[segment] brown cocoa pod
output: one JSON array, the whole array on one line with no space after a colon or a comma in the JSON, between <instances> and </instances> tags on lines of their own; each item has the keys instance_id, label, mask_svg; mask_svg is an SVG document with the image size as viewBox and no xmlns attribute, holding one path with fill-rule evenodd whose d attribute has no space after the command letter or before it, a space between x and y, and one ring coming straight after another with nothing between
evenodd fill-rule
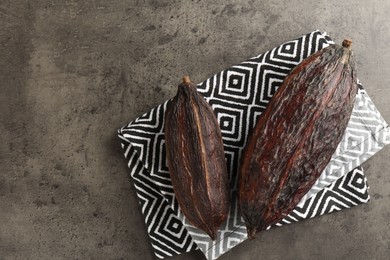
<instances>
[{"instance_id":1,"label":"brown cocoa pod","mask_svg":"<svg viewBox=\"0 0 390 260\"><path fill-rule=\"evenodd\" d=\"M239 173L238 193L239 207L247 228L248 238L253 239L256 233L265 229L269 226L278 223L292 211L303 197L311 188L326 167L343 136L352 112L357 91L357 82L354 59L350 47L352 42L345 39L342 45L331 45L313 54L304 60L290 72L272 98L265 111L258 119L254 128L250 134L242 155Z\"/></svg>"},{"instance_id":2,"label":"brown cocoa pod","mask_svg":"<svg viewBox=\"0 0 390 260\"><path fill-rule=\"evenodd\" d=\"M215 241L218 227L227 219L230 204L228 175L221 132L217 119L211 107L206 101L202 95L197 92L196 85L191 82L188 77L183 77L183 83L179 84L176 96L169 102L165 115L165 121L164 125L167 160L171 180L175 195L181 210L186 218L196 227L206 232Z\"/></svg>"}]
</instances>

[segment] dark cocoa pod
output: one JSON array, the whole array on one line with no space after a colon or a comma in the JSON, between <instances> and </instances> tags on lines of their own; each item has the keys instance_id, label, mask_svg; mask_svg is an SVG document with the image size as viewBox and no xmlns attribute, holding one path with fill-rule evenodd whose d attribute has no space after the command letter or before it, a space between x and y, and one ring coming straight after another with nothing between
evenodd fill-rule
<instances>
[{"instance_id":1,"label":"dark cocoa pod","mask_svg":"<svg viewBox=\"0 0 390 260\"><path fill-rule=\"evenodd\" d=\"M203 230L215 241L217 230L227 217L230 205L228 175L221 132L215 115L211 107L197 91L195 84L191 83L188 77L183 77L183 83L179 84L176 96L169 102L165 116L165 137L168 167L175 195L181 210L187 219L195 226Z\"/></svg>"},{"instance_id":2,"label":"dark cocoa pod","mask_svg":"<svg viewBox=\"0 0 390 260\"><path fill-rule=\"evenodd\" d=\"M326 167L343 136L352 112L357 91L357 81L355 73L355 63L350 49L351 41L344 39L343 46L332 45L317 52L305 59L288 75L271 100L263 114L259 118L249 137L242 155L239 176L238 193L240 210L246 225L249 239L254 238L255 234L271 225L278 223L294 209L301 199L310 189Z\"/></svg>"}]
</instances>

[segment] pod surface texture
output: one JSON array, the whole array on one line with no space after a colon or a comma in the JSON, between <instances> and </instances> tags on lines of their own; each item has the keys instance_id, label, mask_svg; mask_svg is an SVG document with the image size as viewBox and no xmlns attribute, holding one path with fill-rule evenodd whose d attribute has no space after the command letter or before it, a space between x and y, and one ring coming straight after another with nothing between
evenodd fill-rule
<instances>
[{"instance_id":1,"label":"pod surface texture","mask_svg":"<svg viewBox=\"0 0 390 260\"><path fill-rule=\"evenodd\" d=\"M343 46L337 45L331 45L313 54L305 59L290 72L271 100L263 114L259 118L249 136L241 157L238 187L238 201L241 214L245 222L249 238L253 239L256 233L265 229L269 226L278 223L292 211L302 198L311 188L327 165L341 140L351 115L358 87L353 56L350 48L351 42L345 39Z\"/></svg>"},{"instance_id":2,"label":"pod surface texture","mask_svg":"<svg viewBox=\"0 0 390 260\"><path fill-rule=\"evenodd\" d=\"M168 167L175 195L181 210L187 219L195 226L203 230L215 241L217 230L226 219L228 215L230 205L229 194L229 179L225 157L221 131L215 115L211 107L206 101L202 95L197 92L196 86L188 78L184 78L182 83L178 86L177 94L168 104L165 116L165 137Z\"/></svg>"}]
</instances>

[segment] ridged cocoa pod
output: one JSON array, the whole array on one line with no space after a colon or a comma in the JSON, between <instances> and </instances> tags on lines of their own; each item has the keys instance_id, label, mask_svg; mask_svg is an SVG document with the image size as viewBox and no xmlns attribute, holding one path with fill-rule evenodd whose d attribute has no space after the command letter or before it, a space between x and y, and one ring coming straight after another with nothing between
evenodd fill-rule
<instances>
[{"instance_id":1,"label":"ridged cocoa pod","mask_svg":"<svg viewBox=\"0 0 390 260\"><path fill-rule=\"evenodd\" d=\"M168 167L174 191L181 210L187 219L195 226L203 230L215 241L217 230L227 217L230 205L228 175L221 132L215 115L211 107L201 95L197 92L196 85L191 82L188 77L183 77L183 83L179 84L176 96L169 102L165 116L165 137Z\"/></svg>"},{"instance_id":2,"label":"ridged cocoa pod","mask_svg":"<svg viewBox=\"0 0 390 260\"><path fill-rule=\"evenodd\" d=\"M288 75L271 100L263 114L259 118L249 137L242 155L239 176L238 194L240 211L245 221L249 238L254 239L256 232L266 229L270 225L278 223L294 209L301 199L311 188L326 167L343 136L352 112L357 91L357 80L355 74L355 63L350 49L351 41L344 39L343 46L332 45L317 52L305 59Z\"/></svg>"}]
</instances>

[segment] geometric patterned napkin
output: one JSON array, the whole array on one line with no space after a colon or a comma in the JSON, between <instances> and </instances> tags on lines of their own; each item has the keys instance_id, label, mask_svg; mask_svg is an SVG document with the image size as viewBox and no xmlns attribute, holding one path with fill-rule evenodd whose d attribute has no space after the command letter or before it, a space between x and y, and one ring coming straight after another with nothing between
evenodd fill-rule
<instances>
[{"instance_id":1,"label":"geometric patterned napkin","mask_svg":"<svg viewBox=\"0 0 390 260\"><path fill-rule=\"evenodd\" d=\"M118 133L136 190L140 205L155 254L159 259L195 250L201 250L207 259L216 259L235 246L247 239L245 225L239 213L236 200L237 169L240 156L249 132L255 124L257 118L265 109L272 96L290 71L305 58L315 52L333 43L329 36L319 31L314 31L254 57L219 73L197 85L198 89L212 107L216 115L221 129L230 178L230 187L232 200L228 220L220 228L216 241L212 241L204 232L192 226L180 211L172 187L167 166L164 136L164 115L168 100L119 129ZM289 216L275 226L286 224L355 206L369 200L367 181L360 165L390 142L389 127L376 108L360 83L352 115L342 140L322 175Z\"/></svg>"}]
</instances>

